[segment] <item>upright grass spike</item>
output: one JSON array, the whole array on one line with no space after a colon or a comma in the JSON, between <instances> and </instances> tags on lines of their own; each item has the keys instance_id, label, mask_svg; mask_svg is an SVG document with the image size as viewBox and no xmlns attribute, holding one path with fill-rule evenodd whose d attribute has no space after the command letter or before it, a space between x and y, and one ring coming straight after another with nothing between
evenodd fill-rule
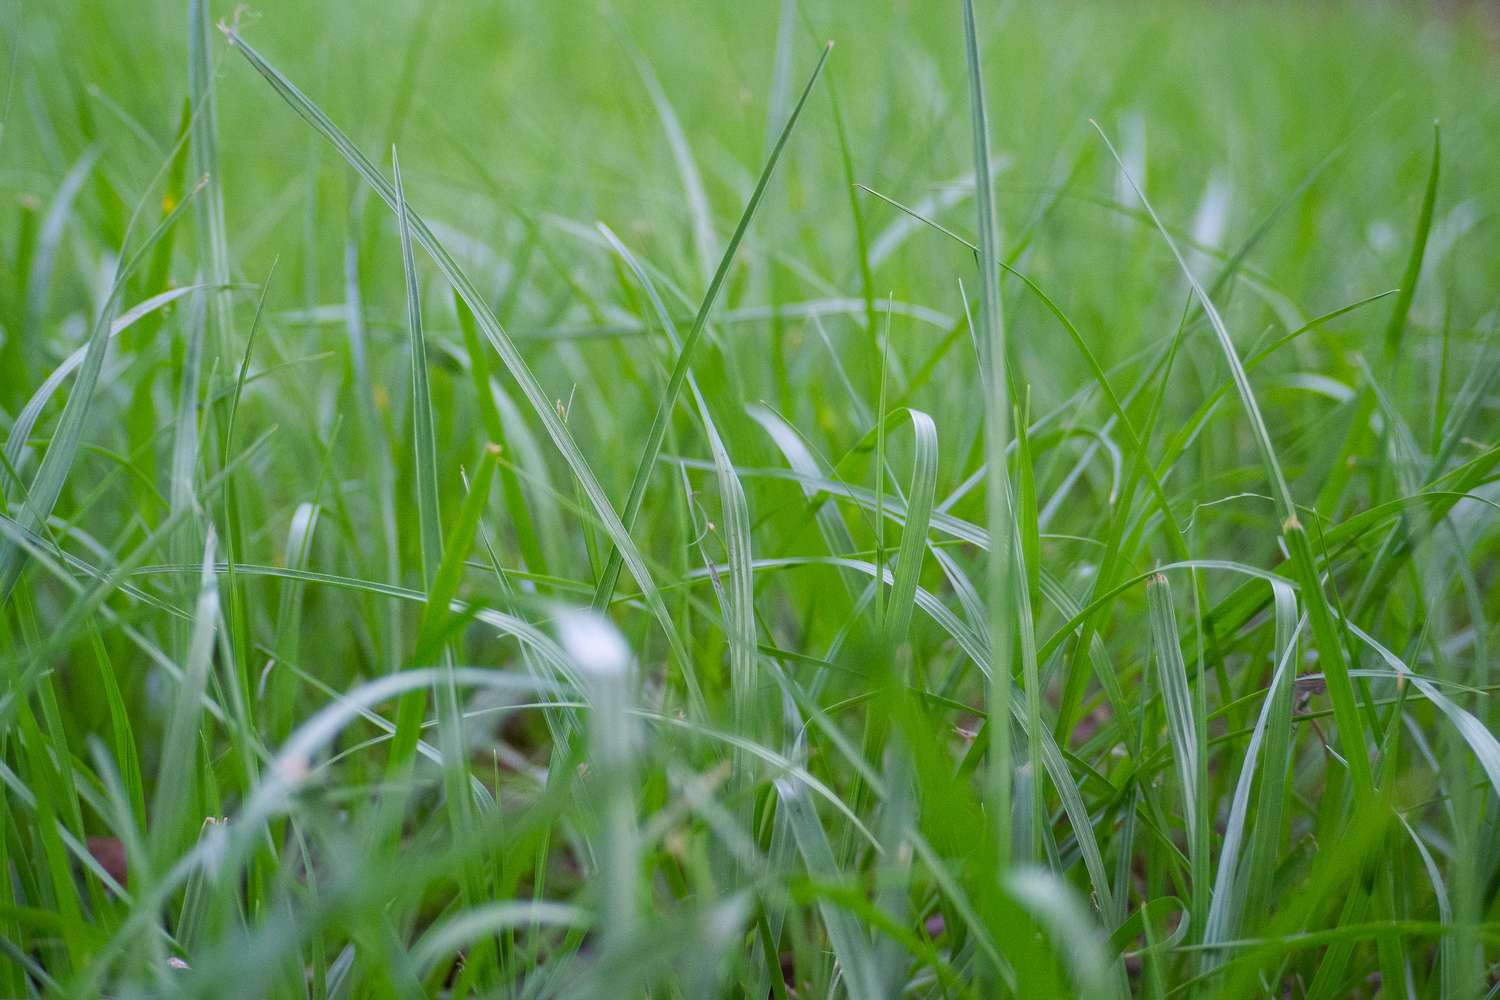
<instances>
[{"instance_id":1,"label":"upright grass spike","mask_svg":"<svg viewBox=\"0 0 1500 1000\"><path fill-rule=\"evenodd\" d=\"M723 510L723 535L729 556L731 584L722 601L726 636L730 644L731 678L735 717L744 719L749 707L748 698L755 684L756 653L750 524L745 495L693 372L687 370L685 376L699 416L708 437ZM643 290L672 349L681 356L682 344L677 328L653 281L640 261L606 225L599 223L597 228L611 249L619 256Z\"/></svg>"},{"instance_id":2,"label":"upright grass spike","mask_svg":"<svg viewBox=\"0 0 1500 1000\"><path fill-rule=\"evenodd\" d=\"M1384 333L1383 348L1387 359L1393 358L1399 350L1408 322L1409 314L1421 275L1432 224L1441 164L1441 129L1438 122L1434 120L1431 161L1408 261L1399 285L1400 289Z\"/></svg>"},{"instance_id":3,"label":"upright grass spike","mask_svg":"<svg viewBox=\"0 0 1500 1000\"><path fill-rule=\"evenodd\" d=\"M430 586L442 559L442 533L439 509L437 464L432 405L419 292L411 240L411 217L405 197L398 157L392 148L393 178L405 281L411 369L413 435L415 455L421 579L425 587Z\"/></svg>"},{"instance_id":4,"label":"upright grass spike","mask_svg":"<svg viewBox=\"0 0 1500 1000\"><path fill-rule=\"evenodd\" d=\"M234 703L244 726L253 730L252 685L250 671L250 646L248 600L234 573L234 565L241 552L247 529L244 523L241 491L235 488L233 476L224 481L222 500L225 525L225 553L227 566L228 619L233 645L233 661L238 673L234 687ZM223 423L221 466L230 466L233 455L236 420L248 378L252 355L276 264L275 260L261 289ZM252 772L247 752L245 765L247 774Z\"/></svg>"},{"instance_id":5,"label":"upright grass spike","mask_svg":"<svg viewBox=\"0 0 1500 1000\"><path fill-rule=\"evenodd\" d=\"M220 607L215 564L215 541L211 531L204 547L190 644L163 747L150 817L151 823L154 867L163 871L184 841L183 824L195 829L199 821L189 807L196 801L193 768L203 696L208 687L215 632L219 625Z\"/></svg>"},{"instance_id":6,"label":"upright grass spike","mask_svg":"<svg viewBox=\"0 0 1500 1000\"><path fill-rule=\"evenodd\" d=\"M200 292L182 316L185 328L181 379L178 390L176 418L174 424L169 485L169 501L172 511L191 507L196 501L195 481L200 461L200 425L199 404L206 307ZM192 515L198 512L190 509L185 520L189 529L174 536L172 543L175 560L185 561L199 544L196 538L200 528ZM179 653L185 652L186 632L180 629Z\"/></svg>"},{"instance_id":7,"label":"upright grass spike","mask_svg":"<svg viewBox=\"0 0 1500 1000\"><path fill-rule=\"evenodd\" d=\"M215 358L226 365L232 356L236 341L232 303L228 287L231 278L218 139L217 113L209 49L212 37L207 0L188 0L188 58L189 99L191 111L190 142L194 172L205 184L204 194L195 216L200 265L207 271L203 280L216 290L210 292L215 347L210 362Z\"/></svg>"},{"instance_id":8,"label":"upright grass spike","mask_svg":"<svg viewBox=\"0 0 1500 1000\"><path fill-rule=\"evenodd\" d=\"M1221 851L1219 880L1232 880L1222 891L1216 882L1214 904L1224 915L1216 921L1211 911L1207 934L1229 933L1236 922L1247 929L1258 927L1265 917L1271 896L1270 887L1286 823L1286 805L1290 795L1295 744L1292 728L1293 688L1290 671L1284 679L1278 677L1282 663L1293 664L1299 653L1299 638L1306 619L1298 616L1296 598L1289 584L1273 585L1276 655L1279 662L1272 676L1271 691L1264 704L1261 718L1266 720L1265 750L1254 817L1242 873L1227 838ZM1252 760L1247 753L1247 771Z\"/></svg>"},{"instance_id":9,"label":"upright grass spike","mask_svg":"<svg viewBox=\"0 0 1500 1000\"><path fill-rule=\"evenodd\" d=\"M938 463L938 439L936 425L928 414L909 408L906 412L912 423L914 437L913 462L903 529L895 560L891 567L892 587L883 624L884 643L889 650L905 640L909 629L924 557L928 546L928 526L935 494Z\"/></svg>"}]
</instances>

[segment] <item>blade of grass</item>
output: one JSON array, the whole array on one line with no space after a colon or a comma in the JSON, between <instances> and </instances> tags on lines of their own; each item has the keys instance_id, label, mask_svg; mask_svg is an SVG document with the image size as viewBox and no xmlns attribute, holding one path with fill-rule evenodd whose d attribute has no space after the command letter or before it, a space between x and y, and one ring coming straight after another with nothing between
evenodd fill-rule
<instances>
[{"instance_id":1,"label":"blade of grass","mask_svg":"<svg viewBox=\"0 0 1500 1000\"><path fill-rule=\"evenodd\" d=\"M655 467L668 424L691 364L692 357L733 262L736 253L770 181L775 166L833 47L830 42L823 50L803 91L782 129L716 269L679 351L666 387L658 403L626 501L620 517L625 533L630 531L639 513L651 474ZM597 608L606 607L612 597L623 557L617 541L596 588L593 604Z\"/></svg>"},{"instance_id":2,"label":"blade of grass","mask_svg":"<svg viewBox=\"0 0 1500 1000\"><path fill-rule=\"evenodd\" d=\"M169 230L192 200L190 195L181 202L163 219L124 263L117 266L110 280L110 289L97 314L78 373L56 429L24 498L20 521L29 530L39 529L52 512L75 461L94 399L118 302L125 289L127 280L145 257L153 244ZM22 553L8 541L0 542L0 603L4 602L14 588L24 564Z\"/></svg>"},{"instance_id":3,"label":"blade of grass","mask_svg":"<svg viewBox=\"0 0 1500 1000\"><path fill-rule=\"evenodd\" d=\"M981 293L980 330L969 324L979 346L981 388L983 395L986 468L986 511L990 544L987 575L988 629L990 633L987 708L991 719L1006 720L1010 715L1012 656L1010 629L1015 615L1013 553L1011 543L1014 527L1009 504L1010 488L1006 455L1009 437L1006 335L999 286L1000 241L993 197L989 125L973 0L963 0L963 17L973 150ZM1009 725L992 726L989 750L988 788L996 826L995 850L1002 868L1012 859L1012 760Z\"/></svg>"},{"instance_id":4,"label":"blade of grass","mask_svg":"<svg viewBox=\"0 0 1500 1000\"><path fill-rule=\"evenodd\" d=\"M1147 592L1153 654L1174 758L1176 762L1188 839L1190 865L1190 912L1195 926L1204 927L1209 911L1210 894L1208 849L1211 818L1208 797L1205 722L1196 712L1179 640L1179 629L1174 610L1170 584L1163 574L1148 581ZM1198 684L1206 683L1206 678L1199 676Z\"/></svg>"},{"instance_id":5,"label":"blade of grass","mask_svg":"<svg viewBox=\"0 0 1500 1000\"><path fill-rule=\"evenodd\" d=\"M1095 122L1094 126L1155 225L1208 318L1229 368L1282 516L1281 534L1287 545L1313 627L1315 643L1327 677L1330 696L1334 704L1340 741L1354 779L1354 789L1361 806L1373 796L1374 783L1368 756L1368 741L1356 702L1342 642L1334 627L1333 614L1320 578L1309 541L1244 368L1219 311L1192 272L1148 198L1125 169L1124 164L1107 135Z\"/></svg>"},{"instance_id":6,"label":"blade of grass","mask_svg":"<svg viewBox=\"0 0 1500 1000\"><path fill-rule=\"evenodd\" d=\"M698 688L692 662L673 627L659 591L646 564L567 427L514 344L487 305L483 297L418 214L407 213L413 241L422 245L479 322L480 328L498 354L589 500L592 508L642 592L645 601L662 628L691 692ZM223 28L232 44L294 110L330 142L388 207L395 208L396 200L393 188L334 123L289 80L265 60L231 27ZM701 695L693 698L701 707Z\"/></svg>"}]
</instances>

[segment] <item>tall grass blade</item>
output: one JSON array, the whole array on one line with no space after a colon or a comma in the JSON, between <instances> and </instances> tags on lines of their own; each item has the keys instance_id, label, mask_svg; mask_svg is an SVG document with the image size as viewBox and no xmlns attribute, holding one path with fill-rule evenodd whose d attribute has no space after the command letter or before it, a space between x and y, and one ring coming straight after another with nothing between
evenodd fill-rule
<instances>
[{"instance_id":1,"label":"tall grass blade","mask_svg":"<svg viewBox=\"0 0 1500 1000\"><path fill-rule=\"evenodd\" d=\"M671 623L659 591L646 564L555 407L481 295L419 215L407 213L413 241L421 244L476 318L483 333L521 389L534 415L542 424L587 497L593 511L617 548L624 565L630 570L647 603L663 629L684 676L693 674L693 666ZM231 28L224 29L231 43L292 107L336 148L372 190L393 210L397 204L394 189L326 115Z\"/></svg>"},{"instance_id":2,"label":"tall grass blade","mask_svg":"<svg viewBox=\"0 0 1500 1000\"><path fill-rule=\"evenodd\" d=\"M999 288L1000 240L993 198L989 125L973 0L962 0L973 150L981 296L980 328L970 326L978 345L984 412L984 436L986 464L986 510L989 545L987 584L990 643L988 708L990 718L1004 720L1010 715L1012 656L1011 630L1016 612L1013 590L1016 577L1011 541L1015 529L1010 508L1011 493L1006 455L1009 440L1006 336ZM1012 855L1011 749L1008 725L995 725L990 732L989 787L996 826L996 852L1004 864Z\"/></svg>"},{"instance_id":3,"label":"tall grass blade","mask_svg":"<svg viewBox=\"0 0 1500 1000\"><path fill-rule=\"evenodd\" d=\"M663 394L657 406L621 516L625 532L632 528L639 512L652 471L655 467L670 419L690 367L694 351L706 328L708 319L718 298L741 242L769 184L773 171L831 51L831 43L825 47L796 104L786 121L764 166L738 223L725 249L678 353ZM594 607L605 607L612 596L624 555L618 547L610 555L595 591Z\"/></svg>"}]
</instances>

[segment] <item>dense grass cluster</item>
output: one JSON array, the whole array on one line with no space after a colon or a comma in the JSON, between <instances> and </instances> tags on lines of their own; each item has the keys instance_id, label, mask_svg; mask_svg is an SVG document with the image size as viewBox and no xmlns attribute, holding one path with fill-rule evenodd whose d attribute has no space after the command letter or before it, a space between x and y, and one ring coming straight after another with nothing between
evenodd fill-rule
<instances>
[{"instance_id":1,"label":"dense grass cluster","mask_svg":"<svg viewBox=\"0 0 1500 1000\"><path fill-rule=\"evenodd\" d=\"M1392 5L1000 4L991 0L576 3L267 0L258 16L199 0L0 2L0 496L0 996L493 997L1491 996L1500 966L1500 745L1494 734L1500 379L1500 100L1485 22Z\"/></svg>"}]
</instances>

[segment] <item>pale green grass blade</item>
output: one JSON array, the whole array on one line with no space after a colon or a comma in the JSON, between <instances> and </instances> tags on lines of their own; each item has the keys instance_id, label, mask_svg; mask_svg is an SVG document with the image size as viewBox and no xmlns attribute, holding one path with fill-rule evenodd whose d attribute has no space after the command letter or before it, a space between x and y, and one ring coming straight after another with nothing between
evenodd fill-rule
<instances>
[{"instance_id":1,"label":"pale green grass blade","mask_svg":"<svg viewBox=\"0 0 1500 1000\"><path fill-rule=\"evenodd\" d=\"M815 504L815 517L821 535L830 553L837 556L847 556L853 553L855 546L847 525L836 505L817 500L818 490L812 483L829 479L822 465L807 445L785 418L763 406L753 404L747 407L748 415L763 428L786 460L789 467L802 478L801 488L805 497Z\"/></svg>"},{"instance_id":2,"label":"pale green grass blade","mask_svg":"<svg viewBox=\"0 0 1500 1000\"><path fill-rule=\"evenodd\" d=\"M89 354L86 344L69 354L34 391L15 418L8 433L5 446L6 469L0 472L0 480L12 482L8 469L20 467L28 440L45 407L68 377L79 368ZM108 336L112 340L147 316L165 308L180 298L198 291L203 287L195 285L166 291L150 297L118 316L111 322Z\"/></svg>"},{"instance_id":3,"label":"pale green grass blade","mask_svg":"<svg viewBox=\"0 0 1500 1000\"><path fill-rule=\"evenodd\" d=\"M1283 472L1244 367L1219 311L1187 265L1176 244L1133 177L1129 175L1124 163L1109 138L1095 122L1095 127L1167 245L1194 294L1209 319L1229 368L1237 392L1245 409L1250 427L1283 515L1286 519L1296 519L1296 510Z\"/></svg>"},{"instance_id":4,"label":"pale green grass blade","mask_svg":"<svg viewBox=\"0 0 1500 1000\"><path fill-rule=\"evenodd\" d=\"M1243 927L1258 927L1264 917L1277 858L1280 850L1290 792L1291 768L1296 743L1292 731L1292 691L1290 673L1284 686L1278 686L1273 675L1272 691L1268 699L1269 716L1262 773L1244 873L1244 902L1241 917ZM1275 640L1278 660L1285 661L1289 656L1294 669L1299 651L1297 638L1301 627L1295 597L1287 586L1273 585Z\"/></svg>"},{"instance_id":5,"label":"pale green grass blade","mask_svg":"<svg viewBox=\"0 0 1500 1000\"><path fill-rule=\"evenodd\" d=\"M206 186L196 214L200 265L206 268L205 281L216 289L211 295L213 306L212 313L217 356L224 361L231 357L235 338L232 304L227 288L231 279L218 141L217 113L209 48L212 35L207 0L189 0L188 13L189 96L191 110L190 143L195 174Z\"/></svg>"},{"instance_id":6,"label":"pale green grass blade","mask_svg":"<svg viewBox=\"0 0 1500 1000\"><path fill-rule=\"evenodd\" d=\"M968 71L977 218L981 298L980 327L969 324L978 345L985 421L986 511L989 542L987 585L990 643L988 716L1004 720L1010 715L1012 656L1009 636L1015 610L1013 590L1015 553L1010 550L1014 527L1010 505L1011 493L1006 455L1009 439L1006 335L999 286L1000 243L993 197L989 125L973 0L963 0L963 15L966 63ZM992 726L988 773L997 839L996 850L1002 864L1012 858L1011 805L1012 761L1009 726Z\"/></svg>"},{"instance_id":7,"label":"pale green grass blade","mask_svg":"<svg viewBox=\"0 0 1500 1000\"><path fill-rule=\"evenodd\" d=\"M1400 290L1392 307L1392 312L1384 332L1383 345L1387 357L1394 357L1399 350L1419 281L1431 230L1441 165L1441 128L1434 121L1431 162L1409 257L1399 286Z\"/></svg>"},{"instance_id":8,"label":"pale green grass blade","mask_svg":"<svg viewBox=\"0 0 1500 1000\"><path fill-rule=\"evenodd\" d=\"M729 563L729 585L723 594L723 611L730 648L732 697L735 718L748 725L752 718L751 697L758 681L752 550L750 520L745 493L727 453L721 436L690 369L685 375L708 439L720 496L722 533ZM668 311L644 267L611 230L601 224L598 229L631 271L644 290L669 341L681 358L682 344Z\"/></svg>"},{"instance_id":9,"label":"pale green grass blade","mask_svg":"<svg viewBox=\"0 0 1500 1000\"><path fill-rule=\"evenodd\" d=\"M200 459L199 403L205 328L205 309L201 298L196 298L186 311L184 320L186 327L181 380L178 392L169 478L169 504L172 512L183 511L190 515L198 514L192 508L196 498L195 480ZM194 537L199 528L189 515L190 529L175 536L172 543L178 559L186 559L198 543Z\"/></svg>"},{"instance_id":10,"label":"pale green grass blade","mask_svg":"<svg viewBox=\"0 0 1500 1000\"><path fill-rule=\"evenodd\" d=\"M169 851L182 841L184 819L196 827L196 819L185 814L194 787L193 774L202 698L208 684L215 633L219 625L219 598L214 566L214 540L211 532L204 549L191 638L162 749L151 814L155 859L160 867L170 856Z\"/></svg>"},{"instance_id":11,"label":"pale green grass blade","mask_svg":"<svg viewBox=\"0 0 1500 1000\"><path fill-rule=\"evenodd\" d=\"M547 901L505 900L466 910L429 928L414 945L411 958L417 972L424 972L440 959L462 951L476 941L508 929L543 926L584 929L590 926L592 920L587 912L575 906Z\"/></svg>"},{"instance_id":12,"label":"pale green grass blade","mask_svg":"<svg viewBox=\"0 0 1500 1000\"><path fill-rule=\"evenodd\" d=\"M1197 435L1219 404L1235 387L1232 379L1221 385L1205 399L1198 409L1173 435L1163 450L1163 455L1159 463L1160 474L1164 474ZM1246 358L1244 363L1247 373L1271 357L1280 349L1303 335L1319 328L1337 318L1397 293L1398 289L1390 289L1355 301L1314 318Z\"/></svg>"},{"instance_id":13,"label":"pale green grass blade","mask_svg":"<svg viewBox=\"0 0 1500 1000\"><path fill-rule=\"evenodd\" d=\"M1463 741L1467 744L1496 793L1500 795L1500 742L1489 728L1472 714L1442 694L1431 681L1414 672L1390 650L1354 623L1345 621L1345 625L1354 636L1364 643L1392 668L1396 675L1410 683L1445 715Z\"/></svg>"},{"instance_id":14,"label":"pale green grass blade","mask_svg":"<svg viewBox=\"0 0 1500 1000\"><path fill-rule=\"evenodd\" d=\"M1283 520L1280 529L1290 551L1313 626L1317 649L1322 658L1337 716L1339 730L1354 777L1356 794L1362 801L1373 794L1374 784L1368 758L1366 736L1355 701L1344 650L1333 623L1333 616L1326 597L1307 536L1244 367L1218 309L1193 274L1171 236L1106 135L1095 122L1095 127L1168 247L1213 328L1244 409Z\"/></svg>"},{"instance_id":15,"label":"pale green grass blade","mask_svg":"<svg viewBox=\"0 0 1500 1000\"><path fill-rule=\"evenodd\" d=\"M474 315L484 333L523 392L535 416L539 420L587 496L592 507L662 627L680 668L688 675L694 669L675 632L649 570L582 453L544 390L473 284L419 216L409 212L408 219L413 239L422 245ZM297 112L324 136L390 208L396 205L395 193L388 182L325 114L231 29L226 29L229 40Z\"/></svg>"},{"instance_id":16,"label":"pale green grass blade","mask_svg":"<svg viewBox=\"0 0 1500 1000\"><path fill-rule=\"evenodd\" d=\"M380 555L386 577L398 582L402 577L395 490L396 474L392 447L378 411L367 343L368 337L361 279L360 241L352 230L346 237L343 264L343 290L346 300L339 316L347 331L348 356L357 408L356 418L360 437L372 458L367 474L376 499L379 519ZM388 616L380 622L381 657L387 670L400 670L405 654L403 624L399 616ZM351 223L351 230L356 229L360 217L357 213Z\"/></svg>"},{"instance_id":17,"label":"pale green grass blade","mask_svg":"<svg viewBox=\"0 0 1500 1000\"><path fill-rule=\"evenodd\" d=\"M1411 839L1419 854L1424 868L1433 888L1441 922L1447 926L1451 926L1453 919L1452 903L1439 866L1426 843L1405 817L1398 814L1397 818ZM1458 960L1456 953L1457 941L1452 934L1444 934L1439 945L1439 960L1438 977L1444 998L1459 995L1455 992L1453 978Z\"/></svg>"},{"instance_id":18,"label":"pale green grass blade","mask_svg":"<svg viewBox=\"0 0 1500 1000\"><path fill-rule=\"evenodd\" d=\"M633 658L625 640L607 619L593 611L566 611L558 621L558 639L580 673L593 710L590 719L590 756L602 820L594 852L601 881L600 923L603 929L603 947L608 955L622 955L637 933L638 917L640 849L635 800L637 737L631 710Z\"/></svg>"},{"instance_id":19,"label":"pale green grass blade","mask_svg":"<svg viewBox=\"0 0 1500 1000\"><path fill-rule=\"evenodd\" d=\"M91 148L83 154L62 179L44 218L31 259L25 286L25 322L28 329L39 330L47 309L57 256L67 223L74 215L74 206L86 180L98 161L101 151L96 148Z\"/></svg>"},{"instance_id":20,"label":"pale green grass blade","mask_svg":"<svg viewBox=\"0 0 1500 1000\"><path fill-rule=\"evenodd\" d=\"M629 51L638 73L648 93L659 120L680 179L691 225L695 255L703 279L712 281L714 275L717 238L714 231L712 214L704 184L686 134L670 101L645 57L632 46ZM776 146L769 146L771 163L776 159Z\"/></svg>"},{"instance_id":21,"label":"pale green grass blade","mask_svg":"<svg viewBox=\"0 0 1500 1000\"><path fill-rule=\"evenodd\" d=\"M1251 851L1242 856L1252 788L1268 734L1285 739L1289 721L1289 698L1296 645L1295 631L1288 642L1281 645L1270 688L1245 751L1243 764L1235 786L1218 861L1218 867L1202 937L1204 945L1218 944L1237 935L1236 927L1250 892L1250 879L1270 877L1269 865L1255 871L1255 843L1275 845L1279 836L1279 811L1284 798L1281 777L1285 772L1286 749L1274 754L1267 746L1261 784L1275 800L1272 807L1263 809L1255 820L1257 828L1264 823L1259 842L1252 841Z\"/></svg>"},{"instance_id":22,"label":"pale green grass blade","mask_svg":"<svg viewBox=\"0 0 1500 1000\"><path fill-rule=\"evenodd\" d=\"M626 533L633 526L642 504L651 473L656 464L671 416L691 365L693 353L707 326L707 322L727 278L736 253L768 185L777 162L831 51L831 43L823 51L803 91L786 122L757 181L756 186L726 247L674 362L668 383L657 406L621 517ZM595 592L594 606L598 608L607 605L612 596L623 555L618 546L611 554Z\"/></svg>"},{"instance_id":23,"label":"pale green grass blade","mask_svg":"<svg viewBox=\"0 0 1500 1000\"><path fill-rule=\"evenodd\" d=\"M1067 957L1079 996L1104 997L1123 997L1129 995L1122 976L1112 973L1107 938L1085 902L1077 896L1076 890L1049 870L1036 868L1019 868L1007 876L1004 885L1023 907L1030 911L1055 939L1058 951Z\"/></svg>"},{"instance_id":24,"label":"pale green grass blade","mask_svg":"<svg viewBox=\"0 0 1500 1000\"><path fill-rule=\"evenodd\" d=\"M27 529L37 529L46 521L61 494L78 452L92 406L115 316L114 311L128 279L153 245L171 228L191 201L186 197L155 228L129 258L117 267L111 281L109 293L97 315L76 377L57 427L23 500L21 522ZM9 543L0 545L0 603L9 596L23 567L22 555ZM7 458L12 449L7 441Z\"/></svg>"},{"instance_id":25,"label":"pale green grass blade","mask_svg":"<svg viewBox=\"0 0 1500 1000\"><path fill-rule=\"evenodd\" d=\"M866 933L852 915L826 902L819 909L849 995L863 997L880 995L880 971L872 945ZM780 801L807 869L817 878L838 878L839 870L832 848L812 803L799 786L779 779L776 786Z\"/></svg>"},{"instance_id":26,"label":"pale green grass blade","mask_svg":"<svg viewBox=\"0 0 1500 1000\"><path fill-rule=\"evenodd\" d=\"M398 157L392 149L393 181L405 283L411 368L413 436L414 441L421 578L424 588L431 585L442 560L442 531L438 500L438 477L431 394L427 365L427 347L423 329L419 291L411 240L411 218L404 192Z\"/></svg>"},{"instance_id":27,"label":"pale green grass blade","mask_svg":"<svg viewBox=\"0 0 1500 1000\"><path fill-rule=\"evenodd\" d=\"M890 650L907 638L923 561L928 545L928 526L935 496L938 461L938 445L937 428L931 417L922 411L908 409L914 436L912 469L902 536L892 570L892 587L885 620L885 644Z\"/></svg>"},{"instance_id":28,"label":"pale green grass blade","mask_svg":"<svg viewBox=\"0 0 1500 1000\"><path fill-rule=\"evenodd\" d=\"M1153 653L1179 785L1192 869L1190 889L1194 922L1200 926L1207 916L1210 897L1208 848L1210 816L1207 795L1204 721L1196 710L1179 641L1179 628L1174 611L1170 584L1165 576L1159 575L1148 583L1147 590ZM1198 684L1206 683L1206 678L1199 677Z\"/></svg>"},{"instance_id":29,"label":"pale green grass blade","mask_svg":"<svg viewBox=\"0 0 1500 1000\"><path fill-rule=\"evenodd\" d=\"M121 585L126 577L141 565L182 523L186 513L177 512L170 515L134 549L106 574L100 574L96 585L81 594L60 617L56 627L28 657L12 657L11 664L24 663L24 668L13 674L11 688L0 700L0 727L7 723L18 699L26 697L49 656L55 655ZM35 545L36 533L23 523L0 517L0 532L5 535L9 546L35 559L45 551ZM244 450L233 465L228 466L204 483L204 493L209 494L220 488L225 477L258 453L273 433L269 431Z\"/></svg>"}]
</instances>

